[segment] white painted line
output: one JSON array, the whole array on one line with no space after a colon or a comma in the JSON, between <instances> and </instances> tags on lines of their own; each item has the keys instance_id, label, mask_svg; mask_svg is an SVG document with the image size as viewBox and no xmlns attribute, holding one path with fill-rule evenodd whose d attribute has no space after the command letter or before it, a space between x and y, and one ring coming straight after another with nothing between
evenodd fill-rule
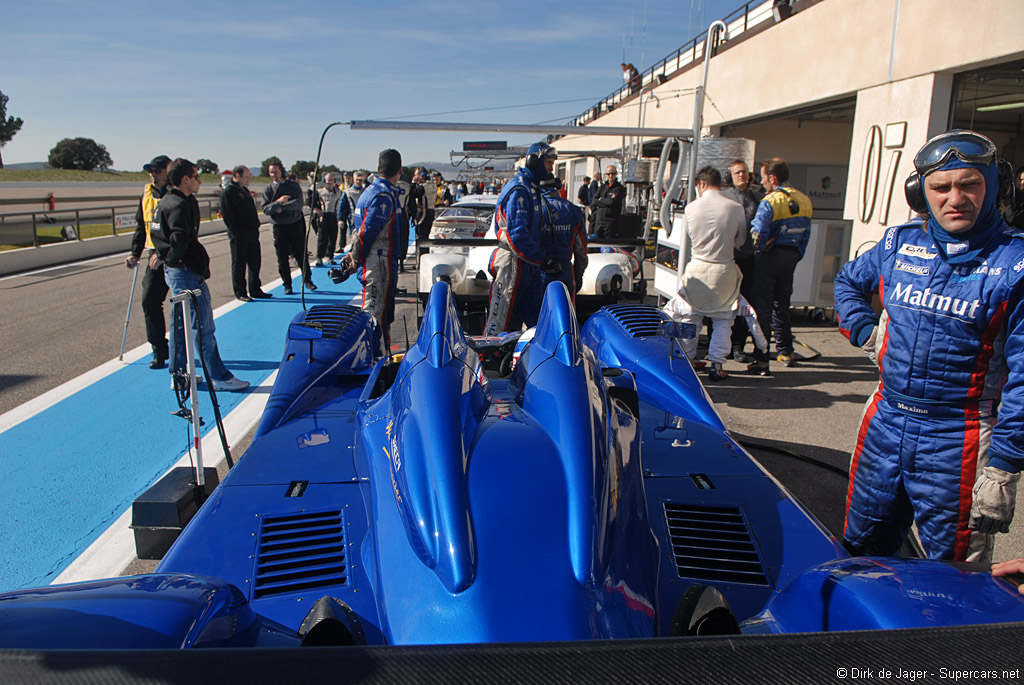
<instances>
[{"instance_id":1,"label":"white painted line","mask_svg":"<svg viewBox=\"0 0 1024 685\"><path fill-rule=\"evenodd\" d=\"M131 522L131 507L129 506L112 524L61 573L50 584L62 584L117 576L137 557L133 532L129 527ZM250 389L250 393L234 410L224 417L224 427L229 446L243 438L257 423L261 417L277 374L276 370L260 384ZM218 432L214 426L201 441L206 466L216 467L225 459ZM172 468L193 466L189 454L185 453ZM236 460L242 455L236 454L232 456ZM201 402L200 411L204 408Z\"/></svg>"},{"instance_id":2,"label":"white painted line","mask_svg":"<svg viewBox=\"0 0 1024 685\"><path fill-rule=\"evenodd\" d=\"M84 389L121 369L127 364L133 363L150 354L150 346L146 343L125 353L123 362L115 358L107 362L0 415L0 434L48 409L69 396ZM235 300L214 309L213 315L215 319L246 303ZM273 289L282 283L279 278L267 285L268 289ZM292 277L300 272L296 268Z\"/></svg>"}]
</instances>

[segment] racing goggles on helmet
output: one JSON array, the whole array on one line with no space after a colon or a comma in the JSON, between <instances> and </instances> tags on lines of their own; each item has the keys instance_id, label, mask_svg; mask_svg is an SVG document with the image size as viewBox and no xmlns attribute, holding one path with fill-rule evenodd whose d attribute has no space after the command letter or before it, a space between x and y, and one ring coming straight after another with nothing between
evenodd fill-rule
<instances>
[{"instance_id":1,"label":"racing goggles on helmet","mask_svg":"<svg viewBox=\"0 0 1024 685\"><path fill-rule=\"evenodd\" d=\"M976 164L987 165L995 162L997 150L993 142L986 137L971 131L956 129L940 135L930 140L914 157L914 165L917 171L922 177L944 166L954 156L966 164Z\"/></svg>"}]
</instances>

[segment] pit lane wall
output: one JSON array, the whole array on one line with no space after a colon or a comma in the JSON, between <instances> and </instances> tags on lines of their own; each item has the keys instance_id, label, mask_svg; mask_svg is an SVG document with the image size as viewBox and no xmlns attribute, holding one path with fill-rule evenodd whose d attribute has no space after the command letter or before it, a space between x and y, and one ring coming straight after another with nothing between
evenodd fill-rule
<instances>
[{"instance_id":1,"label":"pit lane wall","mask_svg":"<svg viewBox=\"0 0 1024 685\"><path fill-rule=\"evenodd\" d=\"M965 5L961 0L797 0L794 15L765 29L729 37L709 62L702 134L755 139L757 160L777 155L791 163L794 184L810 194L824 189L837 206L820 218L851 221L850 257L882 236L885 226L903 222L910 217L902 186L912 169L912 154L930 137L956 123L952 103L958 74L1024 59L1024 3L1019 0L989 0ZM652 85L653 98L644 90L588 123L600 126L637 126L690 128L693 122L694 94L703 77L703 59ZM1024 164L1024 138L1019 125L1001 130L984 130L1015 166ZM561 163L574 150L606 150L619 146L620 140L594 136L569 136L556 141ZM575 190L583 176L616 159L568 161L569 186ZM830 171L826 175L815 173L820 167Z\"/></svg>"},{"instance_id":2,"label":"pit lane wall","mask_svg":"<svg viewBox=\"0 0 1024 685\"><path fill-rule=\"evenodd\" d=\"M129 255L133 231L120 234L56 243L35 247L30 247L0 252L0 277L46 267L78 262L94 258L116 254ZM223 233L227 230L222 219L200 222L200 236Z\"/></svg>"}]
</instances>

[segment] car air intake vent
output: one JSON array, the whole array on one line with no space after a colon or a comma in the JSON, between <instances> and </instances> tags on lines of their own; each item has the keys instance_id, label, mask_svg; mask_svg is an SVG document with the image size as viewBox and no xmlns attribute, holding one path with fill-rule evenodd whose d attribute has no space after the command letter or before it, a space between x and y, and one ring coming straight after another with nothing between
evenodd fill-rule
<instances>
[{"instance_id":1,"label":"car air intake vent","mask_svg":"<svg viewBox=\"0 0 1024 685\"><path fill-rule=\"evenodd\" d=\"M344 515L339 509L329 511L264 517L260 528L254 578L254 599L270 595L296 592L317 587L347 585L348 567L346 548Z\"/></svg>"},{"instance_id":2,"label":"car air intake vent","mask_svg":"<svg viewBox=\"0 0 1024 685\"><path fill-rule=\"evenodd\" d=\"M676 566L680 577L720 582L769 585L769 581L745 520L737 508L718 508L684 505L666 502L664 508Z\"/></svg>"},{"instance_id":3,"label":"car air intake vent","mask_svg":"<svg viewBox=\"0 0 1024 685\"><path fill-rule=\"evenodd\" d=\"M652 307L632 304L607 305L604 310L608 312L631 337L635 338L659 335L663 325L667 320L659 310Z\"/></svg>"},{"instance_id":4,"label":"car air intake vent","mask_svg":"<svg viewBox=\"0 0 1024 685\"><path fill-rule=\"evenodd\" d=\"M316 305L309 308L304 319L297 323L304 324L318 321L323 327L323 337L339 339L346 327L361 310L357 307L346 305Z\"/></svg>"}]
</instances>

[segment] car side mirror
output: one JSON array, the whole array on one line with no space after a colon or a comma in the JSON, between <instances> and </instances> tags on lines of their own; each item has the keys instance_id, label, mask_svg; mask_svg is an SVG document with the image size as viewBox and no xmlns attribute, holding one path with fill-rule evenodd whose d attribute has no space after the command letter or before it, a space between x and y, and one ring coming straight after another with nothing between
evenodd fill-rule
<instances>
[{"instance_id":1,"label":"car side mirror","mask_svg":"<svg viewBox=\"0 0 1024 685\"><path fill-rule=\"evenodd\" d=\"M323 339L323 326L322 322L312 321L290 324L288 330L288 336L289 340L309 340L309 348L308 363L313 363L313 341L319 339Z\"/></svg>"}]
</instances>

